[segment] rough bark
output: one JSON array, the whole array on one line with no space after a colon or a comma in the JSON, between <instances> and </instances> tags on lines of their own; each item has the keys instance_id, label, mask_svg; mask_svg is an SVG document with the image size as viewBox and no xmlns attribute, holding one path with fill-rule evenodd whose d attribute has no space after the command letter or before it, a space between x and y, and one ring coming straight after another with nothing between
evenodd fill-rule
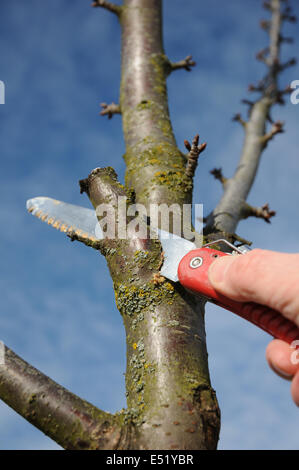
<instances>
[{"instance_id":1,"label":"rough bark","mask_svg":"<svg viewBox=\"0 0 299 470\"><path fill-rule=\"evenodd\" d=\"M214 391L210 385L205 337L203 310L204 302L189 295L179 286L158 276L162 260L160 243L149 238L145 239L136 238L132 232L127 240L105 239L101 251L106 257L109 268L114 284L116 303L123 318L126 331L127 349L127 360L126 383L128 409L121 412L138 428L138 438L134 443L134 449L214 449L217 445L219 429L219 411ZM95 208L108 201L117 208L118 197L126 195L125 191L116 180L116 175L106 169L95 169L82 184Z\"/></svg>"},{"instance_id":2,"label":"rough bark","mask_svg":"<svg viewBox=\"0 0 299 470\"><path fill-rule=\"evenodd\" d=\"M152 203L182 204L191 202L192 192L192 179L185 175L186 158L177 147L170 120L168 106L166 80L172 65L164 53L162 38L162 23L161 0L125 0L122 14L120 20L122 31L122 68L120 102L126 151L124 158L127 166L126 175L126 186L134 188L136 195L136 200L148 207Z\"/></svg>"}]
</instances>

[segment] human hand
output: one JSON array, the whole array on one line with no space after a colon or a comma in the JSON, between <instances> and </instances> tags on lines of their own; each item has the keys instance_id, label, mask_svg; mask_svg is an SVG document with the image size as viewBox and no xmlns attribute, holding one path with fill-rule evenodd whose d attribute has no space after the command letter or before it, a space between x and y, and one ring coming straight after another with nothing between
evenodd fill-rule
<instances>
[{"instance_id":1,"label":"human hand","mask_svg":"<svg viewBox=\"0 0 299 470\"><path fill-rule=\"evenodd\" d=\"M254 302L268 306L276 310L299 326L299 254L286 254L265 250L255 249L245 255L237 256L225 256L218 259L210 266L208 273L209 279L214 289L233 300L245 302ZM295 403L299 407L299 363L295 364L290 360L295 350L291 348L289 344L281 340L275 339L268 346L266 350L266 357L270 366L279 376L292 381L291 388L291 394Z\"/></svg>"}]
</instances>

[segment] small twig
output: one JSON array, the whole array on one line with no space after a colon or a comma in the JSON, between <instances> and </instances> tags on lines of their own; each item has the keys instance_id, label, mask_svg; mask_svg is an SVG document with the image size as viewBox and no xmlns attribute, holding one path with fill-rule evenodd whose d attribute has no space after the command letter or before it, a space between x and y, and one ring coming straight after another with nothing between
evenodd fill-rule
<instances>
[{"instance_id":1,"label":"small twig","mask_svg":"<svg viewBox=\"0 0 299 470\"><path fill-rule=\"evenodd\" d=\"M265 147L269 141L277 134L279 133L283 133L284 131L283 127L284 123L281 121L278 121L274 122L270 131L262 137L262 141L264 144Z\"/></svg>"},{"instance_id":2,"label":"small twig","mask_svg":"<svg viewBox=\"0 0 299 470\"><path fill-rule=\"evenodd\" d=\"M267 63L267 59L266 56L269 52L269 47L267 47L259 51L256 55L256 59L262 62Z\"/></svg>"},{"instance_id":3,"label":"small twig","mask_svg":"<svg viewBox=\"0 0 299 470\"><path fill-rule=\"evenodd\" d=\"M260 81L259 81L258 85L249 84L248 87L248 91L251 92L263 92L265 89L265 84L263 80L262 80Z\"/></svg>"},{"instance_id":4,"label":"small twig","mask_svg":"<svg viewBox=\"0 0 299 470\"><path fill-rule=\"evenodd\" d=\"M194 67L196 64L196 62L192 60L192 56L191 55L187 55L186 58L180 61L176 62L173 63L173 62L170 63L171 67L171 70L175 70L184 68L185 70L190 71L191 71L191 67Z\"/></svg>"},{"instance_id":5,"label":"small twig","mask_svg":"<svg viewBox=\"0 0 299 470\"><path fill-rule=\"evenodd\" d=\"M112 12L118 16L119 16L122 10L122 7L114 4L108 1L104 0L97 0L92 3L92 7L101 7L106 9Z\"/></svg>"},{"instance_id":6,"label":"small twig","mask_svg":"<svg viewBox=\"0 0 299 470\"><path fill-rule=\"evenodd\" d=\"M199 145L198 146L199 139L199 135L197 134L194 138L192 142L192 145L190 145L189 141L185 140L184 142L185 146L189 152L186 157L187 159L187 164L185 172L188 177L193 178L198 162L198 158L200 154L204 151L207 145L207 143L206 142Z\"/></svg>"},{"instance_id":7,"label":"small twig","mask_svg":"<svg viewBox=\"0 0 299 470\"><path fill-rule=\"evenodd\" d=\"M279 66L279 70L282 71L283 71L288 68L296 65L297 63L297 62L296 58L291 58L291 59L284 63L285 64L280 64Z\"/></svg>"},{"instance_id":8,"label":"small twig","mask_svg":"<svg viewBox=\"0 0 299 470\"><path fill-rule=\"evenodd\" d=\"M291 14L292 10L291 7L286 7L282 16L282 19L291 23L295 23L297 22L297 18L296 16Z\"/></svg>"},{"instance_id":9,"label":"small twig","mask_svg":"<svg viewBox=\"0 0 299 470\"><path fill-rule=\"evenodd\" d=\"M103 116L106 115L108 116L108 120L112 118L114 114L121 114L121 110L120 105L116 104L113 102L110 104L104 103L100 103L100 105L103 109L102 110L99 114Z\"/></svg>"},{"instance_id":10,"label":"small twig","mask_svg":"<svg viewBox=\"0 0 299 470\"><path fill-rule=\"evenodd\" d=\"M225 184L228 180L229 179L224 177L222 172L222 168L215 168L209 172L213 175L215 179L219 180L222 184L224 186Z\"/></svg>"},{"instance_id":11,"label":"small twig","mask_svg":"<svg viewBox=\"0 0 299 470\"><path fill-rule=\"evenodd\" d=\"M270 21L265 20L261 20L260 22L260 26L263 30L268 31L269 31L270 27Z\"/></svg>"},{"instance_id":12,"label":"small twig","mask_svg":"<svg viewBox=\"0 0 299 470\"><path fill-rule=\"evenodd\" d=\"M244 99L240 101L242 102L242 103L247 105L248 107L248 116L250 116L252 110L255 103L254 102L247 99Z\"/></svg>"},{"instance_id":13,"label":"small twig","mask_svg":"<svg viewBox=\"0 0 299 470\"><path fill-rule=\"evenodd\" d=\"M286 37L282 35L279 35L279 39L280 43L292 44L294 41L295 40L291 37Z\"/></svg>"},{"instance_id":14,"label":"small twig","mask_svg":"<svg viewBox=\"0 0 299 470\"><path fill-rule=\"evenodd\" d=\"M264 9L269 10L267 11L272 11L272 7L270 3L267 1L266 0L263 4Z\"/></svg>"},{"instance_id":15,"label":"small twig","mask_svg":"<svg viewBox=\"0 0 299 470\"><path fill-rule=\"evenodd\" d=\"M255 207L251 206L245 202L244 203L244 204L241 211L241 218L245 219L252 216L254 217L261 218L267 223L271 223L270 218L276 215L276 211L270 210L269 205L268 203L267 203L260 207Z\"/></svg>"},{"instance_id":16,"label":"small twig","mask_svg":"<svg viewBox=\"0 0 299 470\"><path fill-rule=\"evenodd\" d=\"M244 128L246 125L246 121L243 120L241 115L242 114L238 113L234 115L232 119L232 121L237 122L239 122Z\"/></svg>"},{"instance_id":17,"label":"small twig","mask_svg":"<svg viewBox=\"0 0 299 470\"><path fill-rule=\"evenodd\" d=\"M282 90L279 92L283 95L291 94L293 92L293 88L289 85L287 85L284 90Z\"/></svg>"},{"instance_id":18,"label":"small twig","mask_svg":"<svg viewBox=\"0 0 299 470\"><path fill-rule=\"evenodd\" d=\"M82 233L82 234L78 231L73 230L67 232L67 235L73 243L73 241L78 241L86 245L87 246L91 247L96 250L100 250L101 251L103 247L103 241L102 239L92 238L86 234Z\"/></svg>"}]
</instances>

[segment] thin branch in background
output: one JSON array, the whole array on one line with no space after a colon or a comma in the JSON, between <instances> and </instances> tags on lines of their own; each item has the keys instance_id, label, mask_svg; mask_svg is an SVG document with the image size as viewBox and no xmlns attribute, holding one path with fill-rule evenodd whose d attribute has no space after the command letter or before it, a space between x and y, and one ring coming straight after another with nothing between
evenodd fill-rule
<instances>
[{"instance_id":1,"label":"thin branch in background","mask_svg":"<svg viewBox=\"0 0 299 470\"><path fill-rule=\"evenodd\" d=\"M116 104L113 102L109 104L102 102L104 103L100 103L101 108L102 106L102 110L99 114L103 116L106 115L108 116L108 120L112 118L114 114L121 114L121 109L119 104Z\"/></svg>"},{"instance_id":2,"label":"thin branch in background","mask_svg":"<svg viewBox=\"0 0 299 470\"><path fill-rule=\"evenodd\" d=\"M204 151L207 145L207 143L206 142L199 145L198 146L199 140L199 135L197 134L194 138L191 146L188 140L185 140L184 143L185 146L189 152L186 157L187 159L187 164L185 172L188 177L193 178L198 162L198 158L200 154Z\"/></svg>"},{"instance_id":3,"label":"thin branch in background","mask_svg":"<svg viewBox=\"0 0 299 470\"><path fill-rule=\"evenodd\" d=\"M245 128L245 138L240 160L234 175L224 189L223 195L213 212L208 216L205 230L206 234L218 231L222 233L234 233L239 220L244 216L245 201L254 182L262 153L270 140L277 134L283 132L283 123L279 120L274 123L270 113L274 104L284 104L283 96L290 91L288 87L281 91L278 82L279 74L289 67L295 64L295 60L291 59L282 65L280 61L280 47L282 42L291 43L290 37L284 42L281 30L282 24L284 20L295 22L295 18L292 14L291 8L280 0L271 0L264 3L264 7L271 12L271 20L261 20L260 25L269 34L269 45L257 54L257 59L265 63L267 71L263 79L259 81L257 86L249 85L249 91L261 93L257 101L243 100L249 107L249 117L245 126L240 114L235 115L234 120L240 122ZM274 215L274 211L269 211L268 204L259 208L251 209L246 212L268 221ZM268 132L266 128L269 121L272 126Z\"/></svg>"}]
</instances>

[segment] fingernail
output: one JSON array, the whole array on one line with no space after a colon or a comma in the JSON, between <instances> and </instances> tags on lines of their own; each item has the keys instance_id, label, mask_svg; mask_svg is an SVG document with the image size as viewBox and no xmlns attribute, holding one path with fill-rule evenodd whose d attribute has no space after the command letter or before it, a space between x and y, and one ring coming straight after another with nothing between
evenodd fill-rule
<instances>
[{"instance_id":1,"label":"fingernail","mask_svg":"<svg viewBox=\"0 0 299 470\"><path fill-rule=\"evenodd\" d=\"M226 273L232 262L236 259L232 256L225 256L220 258L210 265L212 266L209 267L208 274L210 282L214 285L218 285L222 283L224 281Z\"/></svg>"},{"instance_id":2,"label":"fingernail","mask_svg":"<svg viewBox=\"0 0 299 470\"><path fill-rule=\"evenodd\" d=\"M289 374L282 370L278 367L272 363L271 362L271 367L278 375L287 380L291 380L293 378L293 374Z\"/></svg>"}]
</instances>

